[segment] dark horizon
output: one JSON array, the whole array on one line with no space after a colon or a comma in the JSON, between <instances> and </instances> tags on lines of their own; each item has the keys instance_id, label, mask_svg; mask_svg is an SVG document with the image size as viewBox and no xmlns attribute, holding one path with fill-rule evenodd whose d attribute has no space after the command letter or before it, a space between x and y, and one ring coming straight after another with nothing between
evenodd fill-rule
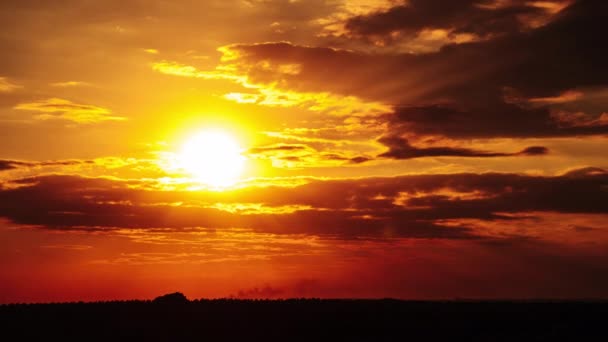
<instances>
[{"instance_id":1,"label":"dark horizon","mask_svg":"<svg viewBox=\"0 0 608 342\"><path fill-rule=\"evenodd\" d=\"M489 303L509 303L516 304L535 303L539 304L578 303L608 303L608 298L435 298L429 299L411 298L373 297L340 297L336 298L326 297L275 297L271 298L265 297L246 297L228 296L226 297L218 297L186 298L187 300L183 302L178 301L173 304L179 304L203 302L281 302L299 301L322 302L381 302L385 301L390 302L417 303ZM80 305L89 304L120 303L155 303L159 297L165 296L170 294L166 294L152 298L112 299L89 301L82 300L61 302L18 302L0 303L0 306L18 306L23 305L27 306L36 305L71 305L76 304Z\"/></svg>"},{"instance_id":2,"label":"dark horizon","mask_svg":"<svg viewBox=\"0 0 608 342\"><path fill-rule=\"evenodd\" d=\"M333 338L347 339L351 341L422 339L429 341L462 338L472 341L505 340L532 341L578 340L606 337L603 319L608 312L608 303L559 302L555 303L517 302L436 302L381 300L304 300L298 299L282 301L272 300L225 300L184 302L182 297L172 297L153 301L119 302L0 306L0 327L5 335L29 339L40 338L69 340L87 338L92 340L123 339L149 340L153 341L205 339L220 341L262 340L267 341L306 341Z\"/></svg>"}]
</instances>

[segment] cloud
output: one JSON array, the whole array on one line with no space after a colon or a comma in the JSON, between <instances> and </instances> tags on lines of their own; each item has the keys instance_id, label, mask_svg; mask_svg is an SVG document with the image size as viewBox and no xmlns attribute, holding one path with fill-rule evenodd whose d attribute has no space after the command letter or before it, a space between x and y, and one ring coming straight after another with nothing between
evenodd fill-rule
<instances>
[{"instance_id":1,"label":"cloud","mask_svg":"<svg viewBox=\"0 0 608 342\"><path fill-rule=\"evenodd\" d=\"M420 107L405 107L397 108L393 116L387 116L390 132L394 135L413 133L420 135L439 135L458 139L477 138L510 137L551 137L608 134L608 123L599 118L583 114L576 115L563 112L553 113L546 108L524 108L510 104L498 103L492 108L473 108L464 110L449 106L436 105ZM441 125L433 124L442 121Z\"/></svg>"},{"instance_id":2,"label":"cloud","mask_svg":"<svg viewBox=\"0 0 608 342\"><path fill-rule=\"evenodd\" d=\"M65 166L78 165L87 164L91 164L95 162L91 160L62 160L40 161L11 160L4 160L0 159L0 171L8 170L29 168L42 167Z\"/></svg>"},{"instance_id":3,"label":"cloud","mask_svg":"<svg viewBox=\"0 0 608 342\"><path fill-rule=\"evenodd\" d=\"M317 167L324 166L353 164L360 164L372 160L373 158L361 155L354 155L346 151L338 151L319 144L321 148L317 148L304 144L275 144L250 148L246 153L250 157L256 159L266 159L271 160L273 167L290 168Z\"/></svg>"},{"instance_id":4,"label":"cloud","mask_svg":"<svg viewBox=\"0 0 608 342\"><path fill-rule=\"evenodd\" d=\"M93 246L87 245L44 245L40 248L53 249L73 250L76 251L84 251L93 248Z\"/></svg>"},{"instance_id":5,"label":"cloud","mask_svg":"<svg viewBox=\"0 0 608 342\"><path fill-rule=\"evenodd\" d=\"M453 139L526 137L555 137L608 134L608 124L603 118L606 111L605 97L587 96L588 92L608 87L608 66L603 59L602 40L603 17L599 14L608 10L606 2L594 0L580 0L562 10L544 26L531 28L522 32L516 31L494 39L447 46L437 51L420 55L405 53L373 53L322 47L300 46L285 42L231 45L222 49L224 57L221 67L226 67L235 75L247 78L248 82L256 84L274 84L277 90L313 93L325 92L393 105L386 117L389 128L385 135L438 135ZM280 73L281 65L299 65L297 74ZM470 5L478 11L497 13L503 10ZM534 3L534 11L546 11L546 6ZM514 101L514 91L522 101Z\"/></svg>"},{"instance_id":6,"label":"cloud","mask_svg":"<svg viewBox=\"0 0 608 342\"><path fill-rule=\"evenodd\" d=\"M171 61L162 61L156 62L151 65L152 69L158 72L169 75L177 76L194 78L213 79L234 79L230 75L221 73L200 71L196 67L175 62Z\"/></svg>"},{"instance_id":7,"label":"cloud","mask_svg":"<svg viewBox=\"0 0 608 342\"><path fill-rule=\"evenodd\" d=\"M17 167L14 163L13 161L7 160L0 160L0 171L15 169Z\"/></svg>"},{"instance_id":8,"label":"cloud","mask_svg":"<svg viewBox=\"0 0 608 342\"><path fill-rule=\"evenodd\" d=\"M544 155L549 153L549 149L545 147L541 146L530 146L532 147L528 147L517 153L515 154L518 155L524 155L533 156Z\"/></svg>"},{"instance_id":9,"label":"cloud","mask_svg":"<svg viewBox=\"0 0 608 342\"><path fill-rule=\"evenodd\" d=\"M63 88L72 87L91 86L91 84L87 82L77 81L65 81L63 82L55 82L50 84L51 86L56 87Z\"/></svg>"},{"instance_id":10,"label":"cloud","mask_svg":"<svg viewBox=\"0 0 608 342\"><path fill-rule=\"evenodd\" d=\"M345 161L350 164L360 164L373 160L373 157L361 156L349 157L342 154L336 153L325 153L321 155L323 158L328 160Z\"/></svg>"},{"instance_id":11,"label":"cloud","mask_svg":"<svg viewBox=\"0 0 608 342\"><path fill-rule=\"evenodd\" d=\"M386 136L379 139L379 141L390 149L378 156L398 159L409 159L425 157L440 157L444 156L459 157L475 157L479 158L496 157L528 156L535 155L543 155L549 152L547 148L540 146L534 146L526 148L521 151L513 153L493 152L483 151L465 148L451 147L424 147L420 148L412 146L407 139L400 137Z\"/></svg>"},{"instance_id":12,"label":"cloud","mask_svg":"<svg viewBox=\"0 0 608 342\"><path fill-rule=\"evenodd\" d=\"M22 103L15 106L14 109L42 113L35 116L36 119L41 120L60 119L82 124L96 123L106 121L118 121L125 120L125 117L112 116L109 109L92 105L83 104L79 104L60 98L49 98L49 99L26 103Z\"/></svg>"},{"instance_id":13,"label":"cloud","mask_svg":"<svg viewBox=\"0 0 608 342\"><path fill-rule=\"evenodd\" d=\"M380 102L374 101L365 101L355 96L341 96L327 92L311 92L287 90L277 86L275 80L284 77L296 76L300 74L300 65L296 63L281 63L273 65L268 62L258 63L257 67L275 76L268 76L261 80L242 73L239 69L249 67L239 63L238 52L228 46L219 48L224 55L222 59L226 64L218 66L215 70L207 71L202 71L193 66L170 61L163 61L152 64L152 69L161 73L175 76L192 78L229 80L255 92L242 93L236 92L225 93L223 97L228 100L243 104L254 104L272 107L296 107L305 108L312 111L321 112L337 116L363 115L380 114L390 111L390 107Z\"/></svg>"},{"instance_id":14,"label":"cloud","mask_svg":"<svg viewBox=\"0 0 608 342\"><path fill-rule=\"evenodd\" d=\"M6 93L11 92L17 89L23 88L23 86L15 84L11 82L5 77L0 77L0 93Z\"/></svg>"},{"instance_id":15,"label":"cloud","mask_svg":"<svg viewBox=\"0 0 608 342\"><path fill-rule=\"evenodd\" d=\"M145 48L147 49L143 49L143 51L149 54L155 55L159 54L159 50L151 48Z\"/></svg>"},{"instance_id":16,"label":"cloud","mask_svg":"<svg viewBox=\"0 0 608 342\"><path fill-rule=\"evenodd\" d=\"M599 121L594 125L567 127L561 124L551 106L565 100L560 94L574 86L598 86L606 83L598 78L596 72L605 73L603 61L588 61L598 67L595 72L581 68L581 64L560 60L570 54L544 56L545 51L556 47L534 48L540 44L548 45L548 41L558 43L551 34L547 39L538 34L538 42L519 41L515 38L493 43L482 43L454 48L425 56L399 55L374 55L341 50L295 46L287 43L273 43L250 45L236 45L226 48L232 62L252 82L263 83L278 79L284 88L310 92L327 91L345 95L354 95L365 99L394 103L394 116L386 116L391 124L402 123L404 128L413 133L424 134L440 134L454 138L489 137L568 136L602 134L608 132L608 126ZM279 63L299 63L302 71L296 76L285 77L256 66L269 60ZM534 106L513 102L504 91L511 85L516 85L521 92L527 93ZM543 59L573 69L564 72L564 77L557 78L553 70L548 70L538 61ZM501 58L500 54L508 56L522 49L526 51L538 51L537 56L531 55L516 58L524 60L516 66L509 63L509 58ZM534 74L534 82L514 78L513 74L517 75ZM484 64L488 60L507 60L500 67L491 62ZM600 114L587 114L589 122L596 120ZM461 70L471 70L463 74Z\"/></svg>"},{"instance_id":17,"label":"cloud","mask_svg":"<svg viewBox=\"0 0 608 342\"><path fill-rule=\"evenodd\" d=\"M329 91L397 103L394 108L395 116L386 116L391 124L401 124L404 131L420 134L442 135L454 138L519 137L548 137L605 134L608 130L608 125L601 119L606 108L590 111L602 98L589 99L587 104L576 111L561 110L559 106L580 98L580 93L565 90L579 85L598 86L603 84L594 73L580 68L581 64L558 60L563 57L547 56L553 63L566 65L573 70L557 80L553 71L547 70L537 64L536 59L545 59L543 49L539 49L538 56L524 56L518 70L509 65L508 58L499 71L491 64L483 64L482 59L499 60L500 56L492 50L497 49L502 54L509 55L513 49L536 50L533 46L555 37L551 36L536 43L523 46L514 38L499 43L464 46L422 57L405 55L397 56L382 56L320 48L300 47L282 43L247 46L231 46L249 74L261 83L276 77L288 88L310 91ZM278 77L256 68L256 63L275 59L280 63L301 63L302 69L297 77ZM520 89L530 88L527 101L514 103L512 96L506 92L509 84L517 84ZM537 75L534 82L513 79L513 75L532 73ZM603 63L592 61L600 73L605 72ZM470 63L478 59L483 68L476 68ZM533 89L529 86L535 82L539 84ZM425 104L418 106L410 104L417 102ZM557 83L562 83L562 87L554 88ZM460 70L471 70L463 75ZM491 68L487 73L484 68Z\"/></svg>"},{"instance_id":18,"label":"cloud","mask_svg":"<svg viewBox=\"0 0 608 342\"><path fill-rule=\"evenodd\" d=\"M248 150L248 154L260 154L272 152L283 151L300 151L308 149L308 146L299 144L278 144L276 145L265 146L259 147L255 147Z\"/></svg>"},{"instance_id":19,"label":"cloud","mask_svg":"<svg viewBox=\"0 0 608 342\"><path fill-rule=\"evenodd\" d=\"M209 191L158 191L141 187L141 182L67 176L45 176L26 178L6 183L0 192L0 215L16 223L60 229L100 229L134 228L147 229L164 228L177 229L195 227L210 229L243 228L259 232L278 234L303 234L351 238L390 237L468 239L486 236L465 223L454 225L460 220L474 219L491 222L497 220L515 221L526 218L526 213L545 212L588 214L608 214L608 194L605 190L608 185L608 172L602 169L590 168L570 172L560 176L545 177L495 173L403 176L391 178L373 178L315 181L293 187L249 187L224 193ZM247 210L233 210L235 206L252 208Z\"/></svg>"},{"instance_id":20,"label":"cloud","mask_svg":"<svg viewBox=\"0 0 608 342\"><path fill-rule=\"evenodd\" d=\"M577 100L584 96L583 92L578 91L574 91L570 90L571 91L566 91L556 96L534 98L527 100L532 104L556 104L572 102Z\"/></svg>"},{"instance_id":21,"label":"cloud","mask_svg":"<svg viewBox=\"0 0 608 342\"><path fill-rule=\"evenodd\" d=\"M400 4L384 11L349 18L345 24L346 34L352 37L366 38L376 43L388 44L408 37L412 38L427 29L440 29L455 37L459 34L469 34L482 39L502 35L516 33L538 27L550 20L557 10L566 5L564 1L548 1L543 3L518 0L508 1L495 1L459 0L448 2L437 0L410 0L404 4Z\"/></svg>"}]
</instances>

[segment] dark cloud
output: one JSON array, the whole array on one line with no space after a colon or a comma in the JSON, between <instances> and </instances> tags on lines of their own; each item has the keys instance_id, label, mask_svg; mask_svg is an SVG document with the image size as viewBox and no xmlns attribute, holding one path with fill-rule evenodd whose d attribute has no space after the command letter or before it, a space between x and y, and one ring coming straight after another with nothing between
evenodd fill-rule
<instances>
[{"instance_id":1,"label":"dark cloud","mask_svg":"<svg viewBox=\"0 0 608 342\"><path fill-rule=\"evenodd\" d=\"M581 126L565 126L553 116L549 108L524 108L511 104L497 102L493 108L479 107L471 107L467 109L459 109L451 106L437 105L418 107L404 107L396 108L394 115L388 116L389 132L394 135L413 133L421 135L440 135L455 138L481 138L504 137L544 137L590 135L604 134L608 133L608 124L604 124Z\"/></svg>"},{"instance_id":2,"label":"dark cloud","mask_svg":"<svg viewBox=\"0 0 608 342\"><path fill-rule=\"evenodd\" d=\"M504 157L534 155L543 155L549 152L547 148L540 146L532 146L518 152L512 153L490 152L465 148L449 147L426 147L420 148L412 146L407 139L396 136L386 136L379 139L379 141L390 149L378 156L398 159L409 159L425 157L439 157L443 156L462 157L476 157L480 158L495 157Z\"/></svg>"},{"instance_id":3,"label":"dark cloud","mask_svg":"<svg viewBox=\"0 0 608 342\"><path fill-rule=\"evenodd\" d=\"M276 152L287 151L301 151L309 149L309 147L305 145L295 144L276 144L278 145L273 145L257 147L252 148L247 151L248 154L259 154Z\"/></svg>"},{"instance_id":4,"label":"dark cloud","mask_svg":"<svg viewBox=\"0 0 608 342\"><path fill-rule=\"evenodd\" d=\"M608 134L608 123L601 118L607 107L589 104L563 111L564 104L533 99L555 99L565 92L577 89L583 91L608 87L608 65L603 58L608 52L603 36L608 2L595 0L579 0L561 12L547 25L523 32L517 32L487 41L446 46L437 52L419 55L366 53L326 48L296 46L286 43L271 43L248 45L234 45L227 48L233 58L231 62L238 72L247 74L251 81L260 84L279 84L283 87L299 91L332 92L395 105L395 115L386 117L390 124L388 135L417 134L441 135L457 139L507 137L550 137ZM282 65L299 65L298 74L278 73ZM521 101L513 101L513 92L517 93Z\"/></svg>"},{"instance_id":5,"label":"dark cloud","mask_svg":"<svg viewBox=\"0 0 608 342\"><path fill-rule=\"evenodd\" d=\"M589 231L594 231L597 229L593 227L592 227L577 225L575 225L571 227L574 231L582 233L591 232Z\"/></svg>"},{"instance_id":6,"label":"dark cloud","mask_svg":"<svg viewBox=\"0 0 608 342\"><path fill-rule=\"evenodd\" d=\"M373 159L374 158L364 156L348 157L341 154L335 153L326 153L322 154L323 159L328 160L345 161L352 164L361 164L369 161Z\"/></svg>"},{"instance_id":7,"label":"dark cloud","mask_svg":"<svg viewBox=\"0 0 608 342\"><path fill-rule=\"evenodd\" d=\"M510 214L521 214L544 211L567 213L608 213L608 172L600 169L586 169L555 177L543 177L496 173L406 176L391 178L374 178L351 180L316 181L293 188L275 187L260 188L254 187L223 193L212 192L158 191L138 189L138 182L121 182L116 180L83 178L70 176L51 176L30 178L17 181L0 191L0 215L16 223L57 228L81 229L144 228L178 228L199 227L212 229L239 227L280 234L296 233L343 237L399 237L460 239L478 237L474 229L466 225L444 226L442 220L474 219L485 220L515 220ZM263 205L261 209L248 210L235 208L229 211L218 209L217 202L229 207L231 203Z\"/></svg>"},{"instance_id":8,"label":"dark cloud","mask_svg":"<svg viewBox=\"0 0 608 342\"><path fill-rule=\"evenodd\" d=\"M357 156L359 157L354 157L349 159L351 163L356 164L360 164L368 161L372 159L371 158L363 156Z\"/></svg>"},{"instance_id":9,"label":"dark cloud","mask_svg":"<svg viewBox=\"0 0 608 342\"><path fill-rule=\"evenodd\" d=\"M533 156L540 155L544 155L549 153L549 151L546 147L540 146L532 146L526 148L518 153L516 154L521 155L526 155Z\"/></svg>"},{"instance_id":10,"label":"dark cloud","mask_svg":"<svg viewBox=\"0 0 608 342\"><path fill-rule=\"evenodd\" d=\"M43 167L64 166L87 164L91 164L95 162L91 160L67 160L45 161L40 162L36 161L10 160L0 160L0 171L17 169L20 168Z\"/></svg>"},{"instance_id":11,"label":"dark cloud","mask_svg":"<svg viewBox=\"0 0 608 342\"><path fill-rule=\"evenodd\" d=\"M571 178L584 178L589 176L590 175L596 175L594 176L602 175L606 173L606 170L600 168L594 167L586 167L588 168L584 168L573 170L572 170L566 173L565 176Z\"/></svg>"},{"instance_id":12,"label":"dark cloud","mask_svg":"<svg viewBox=\"0 0 608 342\"><path fill-rule=\"evenodd\" d=\"M399 5L384 11L350 18L345 25L350 35L368 37L389 37L396 32L415 33L427 28L440 28L459 33L470 33L483 37L491 35L507 34L521 31L529 27L524 18L542 17L547 14L545 10L536 6L531 2L516 0L505 3L506 6L492 6L492 1L466 0L445 1L437 0L410 0L405 4Z\"/></svg>"},{"instance_id":13,"label":"dark cloud","mask_svg":"<svg viewBox=\"0 0 608 342\"><path fill-rule=\"evenodd\" d=\"M302 160L302 158L298 156L282 156L277 158L287 161L296 162L301 162Z\"/></svg>"},{"instance_id":14,"label":"dark cloud","mask_svg":"<svg viewBox=\"0 0 608 342\"><path fill-rule=\"evenodd\" d=\"M254 158L269 159L298 163L302 166L318 166L317 162L332 161L343 162L346 164L360 164L374 159L366 156L349 156L344 153L336 151L330 152L322 152L326 147L317 148L308 145L300 144L277 144L257 147L248 149L246 154Z\"/></svg>"},{"instance_id":15,"label":"dark cloud","mask_svg":"<svg viewBox=\"0 0 608 342\"><path fill-rule=\"evenodd\" d=\"M17 167L14 163L14 161L8 160L0 160L0 171L9 170L17 168Z\"/></svg>"}]
</instances>

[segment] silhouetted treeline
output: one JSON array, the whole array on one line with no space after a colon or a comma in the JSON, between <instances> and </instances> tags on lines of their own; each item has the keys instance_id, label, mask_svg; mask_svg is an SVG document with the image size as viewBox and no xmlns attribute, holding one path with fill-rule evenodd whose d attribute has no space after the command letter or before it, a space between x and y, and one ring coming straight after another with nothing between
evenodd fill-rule
<instances>
[{"instance_id":1,"label":"silhouetted treeline","mask_svg":"<svg viewBox=\"0 0 608 342\"><path fill-rule=\"evenodd\" d=\"M17 304L0 306L0 329L5 336L15 336L15 340L54 340L58 339L99 340L131 340L166 341L186 340L213 341L315 341L331 339L337 341L424 341L465 339L469 341L554 341L563 340L580 341L595 340L608 341L606 322L608 302L479 302L469 301L437 302L386 300L333 300L311 299L261 300L220 299L187 301L175 293L152 301L113 301L89 303L39 304Z\"/></svg>"}]
</instances>

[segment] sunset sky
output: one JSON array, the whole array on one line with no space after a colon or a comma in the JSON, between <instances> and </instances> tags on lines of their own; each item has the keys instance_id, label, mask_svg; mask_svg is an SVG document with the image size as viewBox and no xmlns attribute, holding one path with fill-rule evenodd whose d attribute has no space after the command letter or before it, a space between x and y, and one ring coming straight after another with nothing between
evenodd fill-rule
<instances>
[{"instance_id":1,"label":"sunset sky","mask_svg":"<svg viewBox=\"0 0 608 342\"><path fill-rule=\"evenodd\" d=\"M601 0L205 0L57 0L7 0L0 3L0 303L150 298L179 290L190 298L381 297L413 299L488 298L608 298L608 45L605 37L608 2Z\"/></svg>"}]
</instances>

